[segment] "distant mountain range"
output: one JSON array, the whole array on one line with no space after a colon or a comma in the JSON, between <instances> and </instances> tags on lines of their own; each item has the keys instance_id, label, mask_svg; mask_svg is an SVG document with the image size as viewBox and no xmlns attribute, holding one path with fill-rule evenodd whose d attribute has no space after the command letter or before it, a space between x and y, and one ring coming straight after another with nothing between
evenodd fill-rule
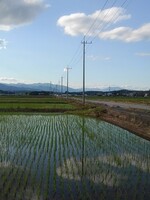
<instances>
[{"instance_id":1,"label":"distant mountain range","mask_svg":"<svg viewBox=\"0 0 150 200\"><path fill-rule=\"evenodd\" d=\"M57 93L61 92L61 86L59 85L54 84L50 83L34 83L30 84L20 83L10 83L8 84L0 83L0 91L9 92L34 92L32 91L38 92L42 91L43 92L52 92ZM118 91L122 90L131 91L138 91L138 90L126 89L119 87L107 87L105 88L86 88L86 91L106 92ZM68 91L72 93L73 92L82 92L82 88L79 88L77 89L69 87L68 90ZM63 85L62 90L64 94L67 90L67 87L65 86L64 87ZM140 89L139 91L141 91Z\"/></svg>"},{"instance_id":2,"label":"distant mountain range","mask_svg":"<svg viewBox=\"0 0 150 200\"><path fill-rule=\"evenodd\" d=\"M0 83L0 90L2 91L17 92L23 92L38 91L45 91L60 92L60 85L56 85L48 83L39 83L27 84L21 83L13 84L15 83L11 84L4 84ZM63 86L63 92L66 91L66 86ZM74 91L74 89L70 88L69 87L69 91Z\"/></svg>"},{"instance_id":3,"label":"distant mountain range","mask_svg":"<svg viewBox=\"0 0 150 200\"><path fill-rule=\"evenodd\" d=\"M61 88L60 85L58 85L47 83L40 83L26 84L22 83L10 84L6 84L0 83L0 89L1 91L14 92L25 92L38 91L42 91L51 92L49 91L56 92L61 92ZM102 88L104 89L98 88L86 88L86 91L103 91L103 92L107 91L107 92L111 90L112 91L117 91L123 89L119 87L113 87L109 88L109 87L107 88ZM70 87L68 88L69 92L81 92L82 90L82 88L77 89L71 88ZM63 91L64 93L67 89L67 87L65 86L63 86Z\"/></svg>"}]
</instances>

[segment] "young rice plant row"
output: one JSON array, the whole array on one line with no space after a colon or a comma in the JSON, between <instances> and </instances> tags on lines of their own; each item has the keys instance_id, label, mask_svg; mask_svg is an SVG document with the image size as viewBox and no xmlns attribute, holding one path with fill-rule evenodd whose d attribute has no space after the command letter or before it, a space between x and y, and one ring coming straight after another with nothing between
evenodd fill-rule
<instances>
[{"instance_id":1,"label":"young rice plant row","mask_svg":"<svg viewBox=\"0 0 150 200\"><path fill-rule=\"evenodd\" d=\"M150 181L150 143L147 141L127 131L108 123L89 118L80 117L71 115L10 115L0 115L0 199L5 200L28 200L32 199L37 200L60 199L133 199L148 199L149 195Z\"/></svg>"}]
</instances>

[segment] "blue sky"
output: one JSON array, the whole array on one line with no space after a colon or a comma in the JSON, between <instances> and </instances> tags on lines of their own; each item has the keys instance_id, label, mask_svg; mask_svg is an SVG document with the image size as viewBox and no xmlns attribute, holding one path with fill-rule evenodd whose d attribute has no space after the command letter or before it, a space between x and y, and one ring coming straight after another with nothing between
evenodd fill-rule
<instances>
[{"instance_id":1,"label":"blue sky","mask_svg":"<svg viewBox=\"0 0 150 200\"><path fill-rule=\"evenodd\" d=\"M50 82L56 84L60 83L62 75L64 78L64 85L66 85L66 73L64 70L65 67L70 67L69 74L69 86L77 88L82 86L82 46L81 42L85 34L87 42L92 41L92 44L86 45L86 87L97 87L101 88L109 86L118 86L131 89L150 89L150 15L149 11L150 5L150 0L141 1L129 0L50 0L4 0L0 2L0 83L16 83L21 82L25 83L42 82Z\"/></svg>"}]
</instances>

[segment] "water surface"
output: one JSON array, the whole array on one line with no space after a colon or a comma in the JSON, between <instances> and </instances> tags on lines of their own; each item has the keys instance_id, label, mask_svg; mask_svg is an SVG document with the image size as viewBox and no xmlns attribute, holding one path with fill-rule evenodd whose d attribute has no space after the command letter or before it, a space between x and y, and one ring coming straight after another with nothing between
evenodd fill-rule
<instances>
[{"instance_id":1,"label":"water surface","mask_svg":"<svg viewBox=\"0 0 150 200\"><path fill-rule=\"evenodd\" d=\"M87 118L70 115L17 115L5 116L0 115L0 199L16 199L68 199L148 199L150 194L149 192L150 184L150 142L139 137L129 132L111 124L91 118Z\"/></svg>"}]
</instances>

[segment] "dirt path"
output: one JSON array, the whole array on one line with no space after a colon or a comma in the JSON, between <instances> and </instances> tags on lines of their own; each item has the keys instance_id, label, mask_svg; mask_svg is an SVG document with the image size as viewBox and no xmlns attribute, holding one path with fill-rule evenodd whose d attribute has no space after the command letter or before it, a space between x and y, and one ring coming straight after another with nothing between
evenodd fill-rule
<instances>
[{"instance_id":1,"label":"dirt path","mask_svg":"<svg viewBox=\"0 0 150 200\"><path fill-rule=\"evenodd\" d=\"M92 104L97 106L102 105L106 108L106 112L100 114L99 118L103 120L123 128L150 141L150 106L142 104L123 103L119 102L99 101L90 100L86 100L86 103L92 103ZM76 100L81 101L82 99L73 98Z\"/></svg>"},{"instance_id":2,"label":"dirt path","mask_svg":"<svg viewBox=\"0 0 150 200\"><path fill-rule=\"evenodd\" d=\"M136 134L148 140L150 140L150 106L142 104L123 103L117 102L113 102L95 101L87 100L87 102L88 102L105 105L106 109L107 109L107 113L102 116L102 119L109 122L119 126Z\"/></svg>"},{"instance_id":3,"label":"dirt path","mask_svg":"<svg viewBox=\"0 0 150 200\"><path fill-rule=\"evenodd\" d=\"M128 109L133 109L131 108L136 109L141 109L150 111L150 107L149 105L141 104L127 103L116 102L108 101L104 101L98 100L100 101L94 100L86 100L86 102L97 103L107 105L111 107L120 107Z\"/></svg>"},{"instance_id":4,"label":"dirt path","mask_svg":"<svg viewBox=\"0 0 150 200\"><path fill-rule=\"evenodd\" d=\"M107 113L102 115L101 118L102 119L106 121L121 127L133 133L150 141L150 113L148 113L144 110L138 109L129 109L118 107L112 107L106 106L107 112Z\"/></svg>"}]
</instances>

